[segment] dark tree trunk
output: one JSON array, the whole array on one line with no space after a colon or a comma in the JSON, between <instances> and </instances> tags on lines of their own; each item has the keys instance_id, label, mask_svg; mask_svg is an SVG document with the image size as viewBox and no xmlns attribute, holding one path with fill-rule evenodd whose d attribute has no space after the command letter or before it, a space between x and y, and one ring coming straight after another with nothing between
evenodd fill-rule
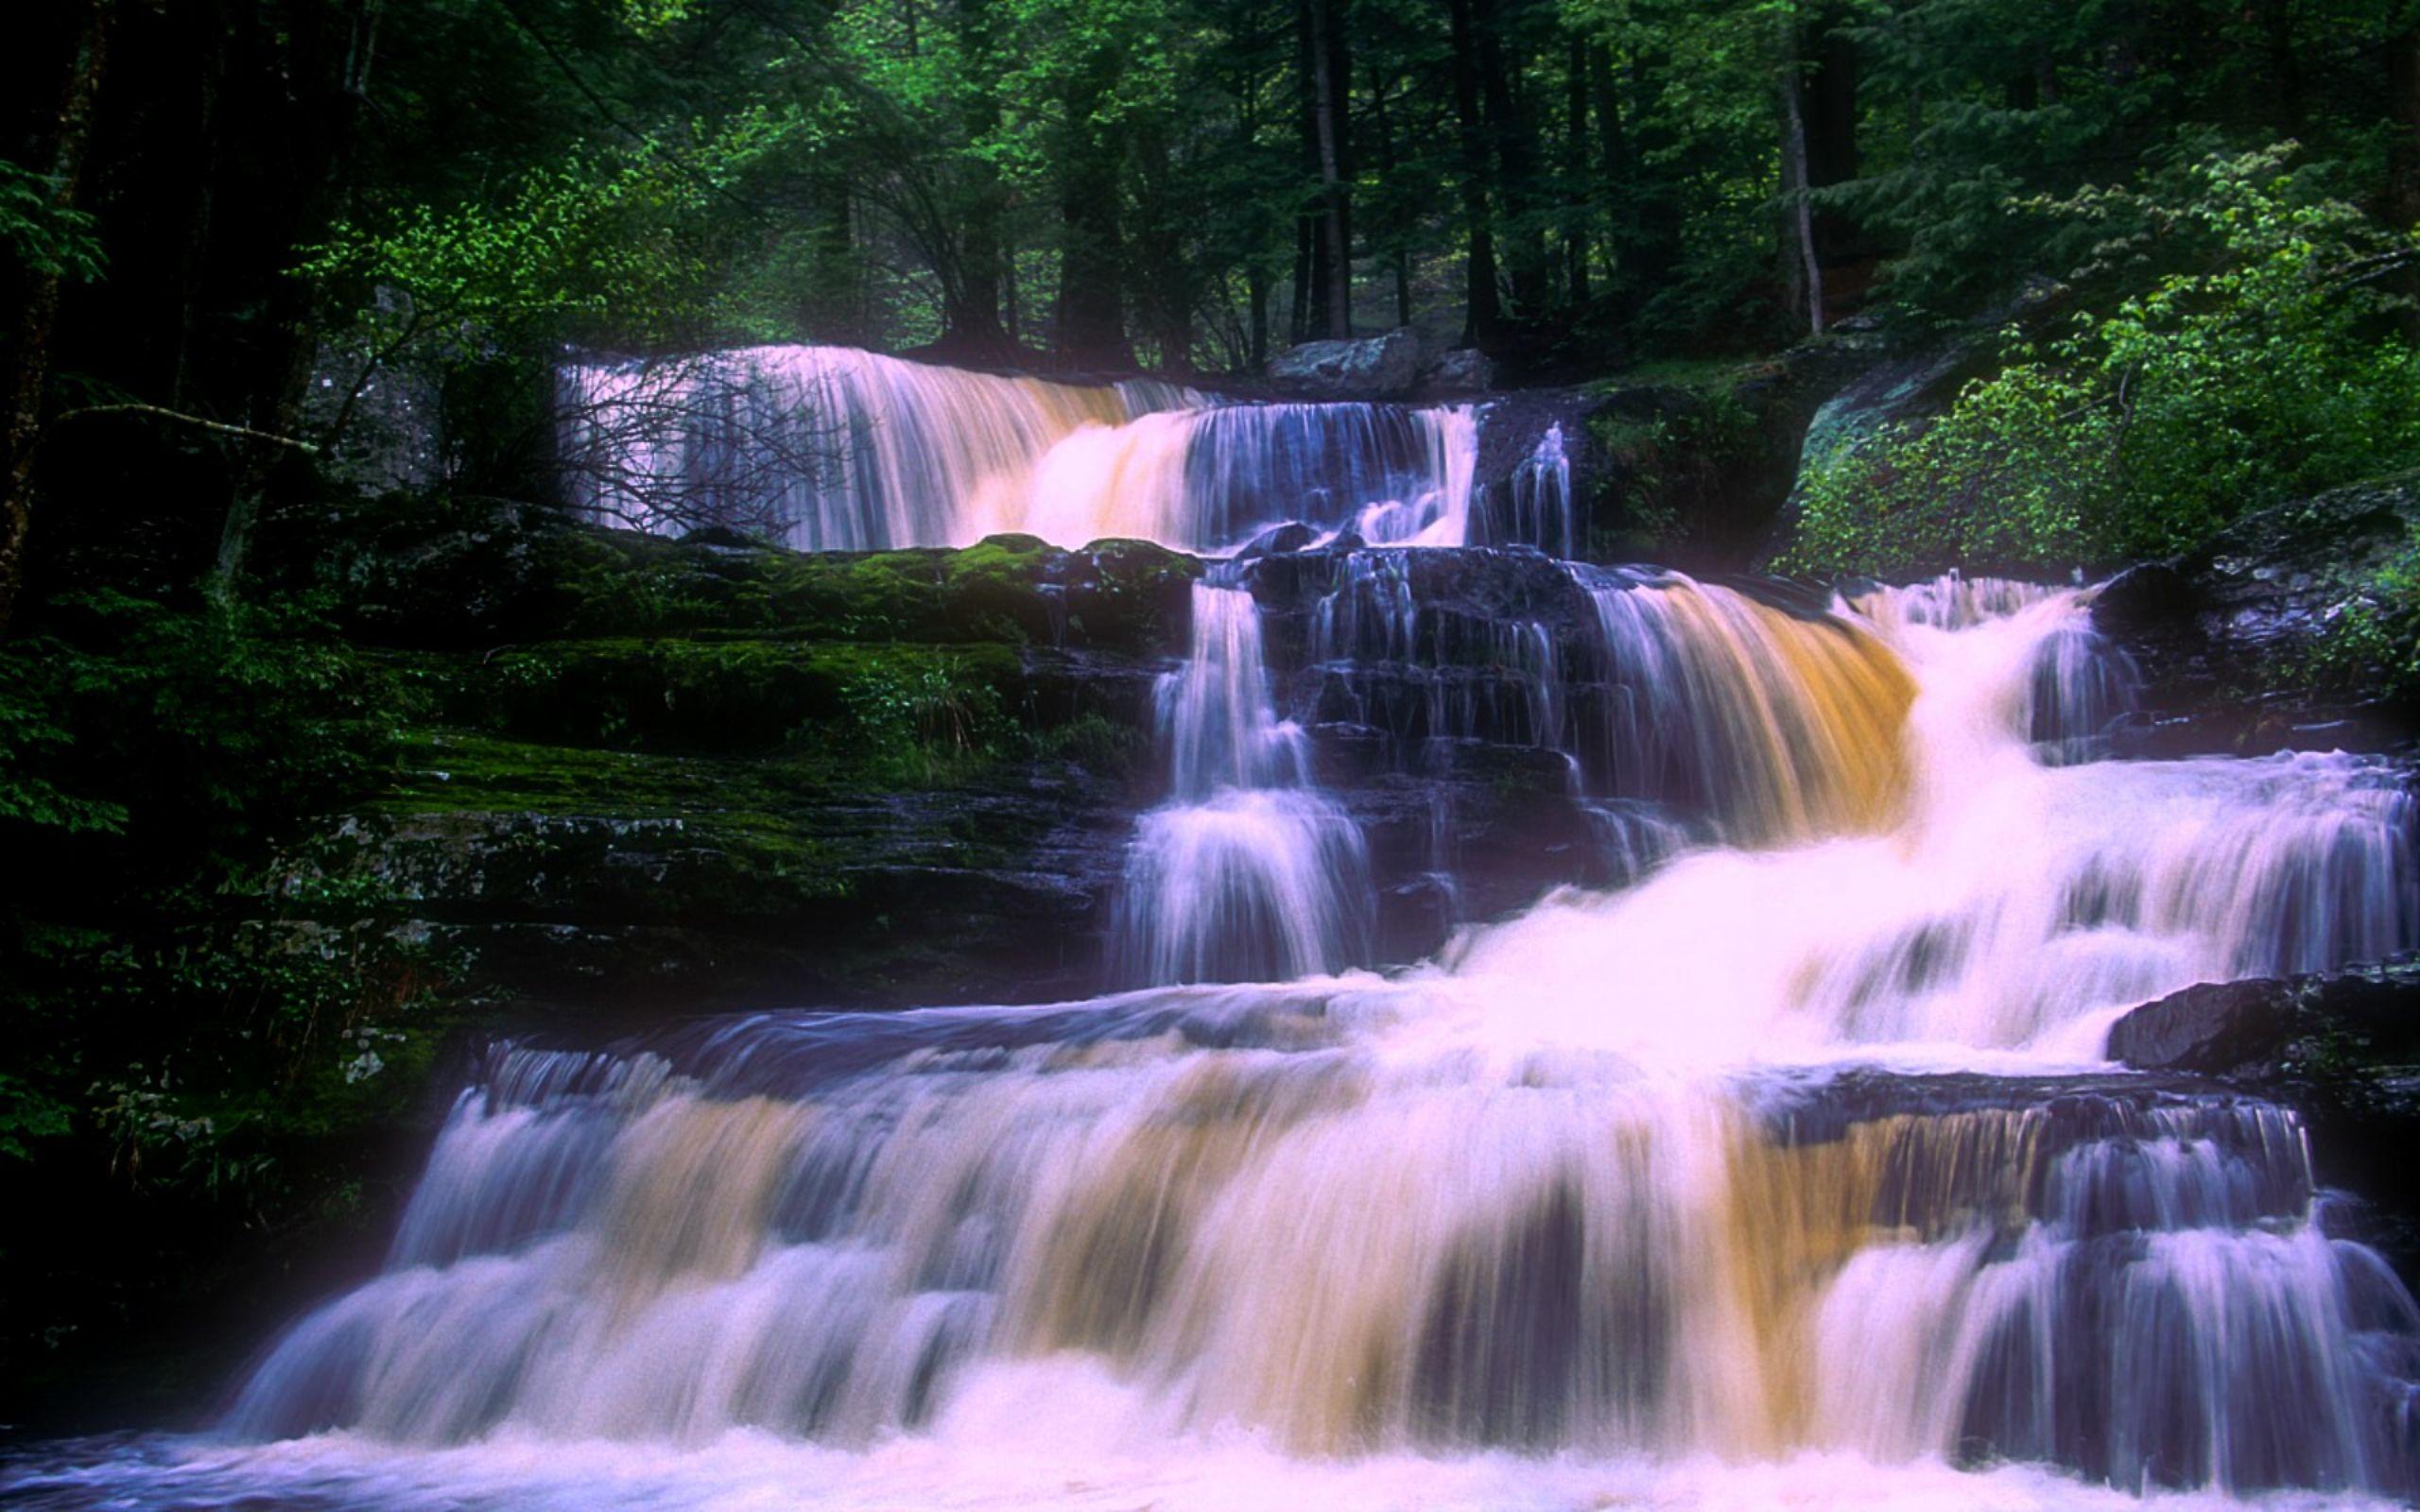
<instances>
[{"instance_id":1,"label":"dark tree trunk","mask_svg":"<svg viewBox=\"0 0 2420 1512\"><path fill-rule=\"evenodd\" d=\"M1503 204L1513 219L1509 264L1511 295L1517 312L1533 316L1544 307L1551 263L1542 230L1534 223L1538 203L1536 174L1537 153L1533 125L1514 94L1502 39L1504 0L1478 0L1481 8L1474 19L1487 135L1494 145Z\"/></svg>"},{"instance_id":2,"label":"dark tree trunk","mask_svg":"<svg viewBox=\"0 0 2420 1512\"><path fill-rule=\"evenodd\" d=\"M1116 146L1089 138L1077 146L1062 182L1063 249L1055 323L1057 351L1063 363L1082 369L1124 369L1135 365L1126 331L1123 285L1124 248L1120 221ZM1095 96L1068 102L1067 119L1088 122L1098 101Z\"/></svg>"},{"instance_id":3,"label":"dark tree trunk","mask_svg":"<svg viewBox=\"0 0 2420 1512\"><path fill-rule=\"evenodd\" d=\"M265 230L275 247L303 245L335 221L347 196L348 169L374 59L381 0L349 0L341 17L310 0L290 0L278 29L280 77L286 86L282 138L288 154L283 176L293 191L283 198L283 223ZM323 318L323 289L301 277L279 276L272 284L259 371L251 384L251 425L270 436L291 436L299 430ZM240 576L253 521L285 449L252 441L229 503L213 579L214 591L226 592Z\"/></svg>"},{"instance_id":4,"label":"dark tree trunk","mask_svg":"<svg viewBox=\"0 0 2420 1512\"><path fill-rule=\"evenodd\" d=\"M1588 48L1584 39L1575 34L1567 42L1565 74L1565 161L1568 184L1564 198L1564 239L1566 282L1571 303L1584 305L1590 298L1587 182L1589 163L1588 129Z\"/></svg>"},{"instance_id":5,"label":"dark tree trunk","mask_svg":"<svg viewBox=\"0 0 2420 1512\"><path fill-rule=\"evenodd\" d=\"M996 172L987 163L970 162L960 166L963 210L955 249L955 266L942 280L944 296L942 347L975 362L1012 359L1017 346L1002 323L1000 266L1005 196ZM1002 68L990 0L957 0L955 17L961 46L976 78L996 79ZM986 86L976 91L963 126L967 141L982 140L996 129L1001 115L996 94Z\"/></svg>"},{"instance_id":6,"label":"dark tree trunk","mask_svg":"<svg viewBox=\"0 0 2420 1512\"><path fill-rule=\"evenodd\" d=\"M2408 229L2420 225L2420 20L2389 41L2385 48L2392 119L2394 125L2388 141L2388 215L2392 224Z\"/></svg>"},{"instance_id":7,"label":"dark tree trunk","mask_svg":"<svg viewBox=\"0 0 2420 1512\"><path fill-rule=\"evenodd\" d=\"M1269 304L1268 272L1256 260L1247 264L1246 274L1249 309L1249 360L1252 370L1256 373L1264 369L1268 361Z\"/></svg>"},{"instance_id":8,"label":"dark tree trunk","mask_svg":"<svg viewBox=\"0 0 2420 1512\"><path fill-rule=\"evenodd\" d=\"M1322 195L1321 232L1324 282L1322 302L1326 317L1323 328L1329 337L1348 337L1352 333L1349 122L1349 65L1344 0L1305 0L1313 81L1314 133Z\"/></svg>"},{"instance_id":9,"label":"dark tree trunk","mask_svg":"<svg viewBox=\"0 0 2420 1512\"><path fill-rule=\"evenodd\" d=\"M2388 41L2386 48L2391 117L2394 127L2388 145L2386 215L2391 225L2408 230L2420 227L2420 20ZM2401 320L2407 337L2420 343L2420 267L2407 266L2399 275L2398 291L2406 297Z\"/></svg>"},{"instance_id":10,"label":"dark tree trunk","mask_svg":"<svg viewBox=\"0 0 2420 1512\"><path fill-rule=\"evenodd\" d=\"M1387 256L1393 285L1397 327L1410 324L1412 314L1409 250L1401 213L1391 204L1383 231L1391 247ZM1387 81L1374 69L1370 79L1373 118L1378 149L1381 184L1399 186L1397 146L1388 106Z\"/></svg>"},{"instance_id":11,"label":"dark tree trunk","mask_svg":"<svg viewBox=\"0 0 2420 1512\"><path fill-rule=\"evenodd\" d=\"M1826 11L1804 40L1806 68L1802 75L1801 101L1805 115L1806 185L1814 191L1854 180L1859 172L1858 135L1859 58L1843 15ZM1857 228L1849 218L1836 210L1816 207L1812 215L1817 252L1826 267L1858 255Z\"/></svg>"},{"instance_id":12,"label":"dark tree trunk","mask_svg":"<svg viewBox=\"0 0 2420 1512\"><path fill-rule=\"evenodd\" d=\"M1492 352L1502 345L1502 317L1498 299L1490 199L1487 189L1489 158L1475 51L1473 0L1448 0L1453 81L1461 157L1461 198L1467 249L1465 343Z\"/></svg>"},{"instance_id":13,"label":"dark tree trunk","mask_svg":"<svg viewBox=\"0 0 2420 1512\"><path fill-rule=\"evenodd\" d=\"M1314 291L1317 286L1314 277L1317 238L1311 216L1299 216L1296 221L1296 249L1292 274L1291 298L1288 314L1288 338L1290 343L1298 344L1311 338Z\"/></svg>"},{"instance_id":14,"label":"dark tree trunk","mask_svg":"<svg viewBox=\"0 0 2420 1512\"><path fill-rule=\"evenodd\" d=\"M836 175L819 175L808 186L811 220L808 234L809 308L803 313L806 328L828 340L851 341L862 338L851 193L847 182Z\"/></svg>"},{"instance_id":15,"label":"dark tree trunk","mask_svg":"<svg viewBox=\"0 0 2420 1512\"><path fill-rule=\"evenodd\" d=\"M0 514L0 636L6 635L16 612L33 512L32 475L35 450L41 436L61 276L55 270L26 272L22 279L16 317L4 352L9 399L5 432L1 432ZM44 162L53 184L52 204L63 210L78 204L95 97L105 73L114 0L82 0L73 29L73 43L60 77L57 105L47 123Z\"/></svg>"},{"instance_id":16,"label":"dark tree trunk","mask_svg":"<svg viewBox=\"0 0 2420 1512\"><path fill-rule=\"evenodd\" d=\"M1625 117L1629 125L1625 163L1631 232L1625 244L1633 272L1627 281L1641 298L1670 281L1682 264L1683 227L1680 204L1670 184L1650 174L1655 153L1671 142L1670 129L1661 123L1662 79L1646 60L1634 53L1628 60L1626 70L1631 87L1631 106Z\"/></svg>"},{"instance_id":17,"label":"dark tree trunk","mask_svg":"<svg viewBox=\"0 0 2420 1512\"><path fill-rule=\"evenodd\" d=\"M1621 252L1625 232L1634 225L1634 216L1627 213L1635 203L1638 185L1616 87L1610 46L1600 43L1588 49L1589 88L1594 102L1599 175L1594 198L1607 209L1607 267L1618 293L1629 281L1630 270Z\"/></svg>"}]
</instances>

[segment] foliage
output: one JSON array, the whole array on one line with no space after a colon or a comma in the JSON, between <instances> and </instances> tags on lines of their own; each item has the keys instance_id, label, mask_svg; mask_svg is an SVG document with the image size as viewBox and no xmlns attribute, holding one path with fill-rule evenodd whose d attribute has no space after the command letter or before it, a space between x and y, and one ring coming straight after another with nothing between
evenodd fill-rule
<instances>
[{"instance_id":1,"label":"foliage","mask_svg":"<svg viewBox=\"0 0 2420 1512\"><path fill-rule=\"evenodd\" d=\"M89 214L59 203L53 181L6 158L0 158L0 255L38 274L87 282L100 279L106 257L95 233L95 219Z\"/></svg>"},{"instance_id":2,"label":"foliage","mask_svg":"<svg viewBox=\"0 0 2420 1512\"><path fill-rule=\"evenodd\" d=\"M487 338L524 342L604 337L645 348L694 335L705 324L717 289L721 228L712 215L750 165L781 145L784 128L760 111L741 113L687 142L648 138L628 151L581 149L563 162L535 163L509 192L441 210L424 203L404 205L381 227L339 222L327 242L307 249L301 276L393 289L406 298L369 312L389 327L386 344L471 330Z\"/></svg>"},{"instance_id":3,"label":"foliage","mask_svg":"<svg viewBox=\"0 0 2420 1512\"><path fill-rule=\"evenodd\" d=\"M70 1113L89 1114L130 1158L157 1133L184 1147L208 1143L218 1126L178 1111L224 1091L192 1057L231 1056L238 1038L252 1043L241 1058L319 1043L329 1000L356 998L375 978L354 948L343 961L287 952L241 930L241 920L269 906L268 842L297 822L371 783L391 734L394 702L382 676L326 637L315 614L292 605L216 604L191 614L101 591L58 604L49 633L0 644L0 830L19 861L0 908L11 969L0 982L13 1041L0 1121L7 1154L26 1155L31 1138L68 1134Z\"/></svg>"},{"instance_id":4,"label":"foliage","mask_svg":"<svg viewBox=\"0 0 2420 1512\"><path fill-rule=\"evenodd\" d=\"M279 850L312 816L375 788L408 703L382 669L333 638L312 606L224 597L184 610L96 588L46 605L41 633L0 643L0 840L12 861L0 891L0 1193L26 1202L50 1190L74 1192L86 1236L43 1246L57 1284L28 1285L18 1245L0 1246L12 1278L2 1350L91 1314L85 1288L107 1286L120 1259L106 1250L120 1207L159 1213L182 1243L201 1244L230 1224L285 1222L324 1194L343 1164L311 1153L315 1141L351 1137L407 1096L442 1024L432 997L445 968L424 945L388 934L375 885L331 885L288 875Z\"/></svg>"},{"instance_id":5,"label":"foliage","mask_svg":"<svg viewBox=\"0 0 2420 1512\"><path fill-rule=\"evenodd\" d=\"M2420 702L2420 530L2415 530L2408 541L2347 599L2314 647L2312 664L2302 671L2319 685L2363 692L2408 704Z\"/></svg>"},{"instance_id":6,"label":"foliage","mask_svg":"<svg viewBox=\"0 0 2420 1512\"><path fill-rule=\"evenodd\" d=\"M2342 202L2302 196L2280 149L2213 159L2195 171L2196 195L2174 205L2099 193L2072 209L2088 215L2118 197L2135 220L2163 222L2219 249L2206 269L2169 274L2104 318L2080 314L2068 335L2016 352L2001 374L1969 387L1947 415L1930 426L1884 428L1843 449L1803 479L1804 514L1790 564L1816 572L1899 572L1952 564L2096 564L2185 549L2250 508L2420 462L2420 354L2394 323L2406 307L2381 279L2420 257L2420 236L2389 237Z\"/></svg>"}]
</instances>

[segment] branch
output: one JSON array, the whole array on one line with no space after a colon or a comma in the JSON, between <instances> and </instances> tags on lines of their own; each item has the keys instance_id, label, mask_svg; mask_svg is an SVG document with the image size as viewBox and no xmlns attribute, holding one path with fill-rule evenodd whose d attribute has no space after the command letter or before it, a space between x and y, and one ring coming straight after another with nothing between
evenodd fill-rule
<instances>
[{"instance_id":1,"label":"branch","mask_svg":"<svg viewBox=\"0 0 2420 1512\"><path fill-rule=\"evenodd\" d=\"M286 447L315 455L321 450L317 444L293 438L218 421L144 403L127 402L87 406L66 411L53 418L50 423L51 428L78 418L115 414L141 414L176 421L216 433Z\"/></svg>"}]
</instances>

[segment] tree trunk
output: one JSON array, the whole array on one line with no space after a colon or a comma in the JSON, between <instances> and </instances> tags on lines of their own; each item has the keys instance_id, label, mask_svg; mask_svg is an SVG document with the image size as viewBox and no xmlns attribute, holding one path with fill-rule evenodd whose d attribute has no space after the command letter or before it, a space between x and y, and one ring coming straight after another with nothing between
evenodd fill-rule
<instances>
[{"instance_id":1,"label":"tree trunk","mask_svg":"<svg viewBox=\"0 0 2420 1512\"><path fill-rule=\"evenodd\" d=\"M52 337L58 311L61 275L55 271L25 273L18 311L6 353L9 400L5 433L1 433L0 513L0 636L7 635L17 608L33 513L32 474L48 383ZM53 186L52 205L71 210L77 205L95 99L106 67L114 0L82 0L56 110L47 125L47 166Z\"/></svg>"},{"instance_id":2,"label":"tree trunk","mask_svg":"<svg viewBox=\"0 0 2420 1512\"><path fill-rule=\"evenodd\" d=\"M2406 229L2420 226L2420 21L2416 21L2386 44L2390 109L2394 127L2388 139L2388 215L2392 224Z\"/></svg>"},{"instance_id":3,"label":"tree trunk","mask_svg":"<svg viewBox=\"0 0 2420 1512\"><path fill-rule=\"evenodd\" d=\"M1316 285L1313 267L1317 239L1310 217L1298 216L1296 222L1296 249L1291 280L1291 296L1288 313L1288 344L1298 344L1311 337L1313 328L1310 322Z\"/></svg>"},{"instance_id":4,"label":"tree trunk","mask_svg":"<svg viewBox=\"0 0 2420 1512\"><path fill-rule=\"evenodd\" d=\"M1497 295L1491 209L1487 189L1488 155L1474 48L1472 0L1448 0L1454 93L1461 151L1461 198L1467 246L1466 271L1467 304L1463 341L1488 352L1502 345L1502 318Z\"/></svg>"},{"instance_id":5,"label":"tree trunk","mask_svg":"<svg viewBox=\"0 0 2420 1512\"><path fill-rule=\"evenodd\" d=\"M368 93L382 0L348 0L342 13L300 0L275 18L283 77L287 82L285 139L290 155L283 165L293 191L285 199L285 224L272 232L279 245L293 246L318 238L337 218L349 193L351 152ZM252 386L251 427L273 437L298 434L324 318L324 290L311 280L279 277L270 290L261 368ZM214 593L230 593L240 576L252 528L278 468L289 459L282 447L248 441L249 453L236 474L210 586Z\"/></svg>"},{"instance_id":6,"label":"tree trunk","mask_svg":"<svg viewBox=\"0 0 2420 1512\"><path fill-rule=\"evenodd\" d=\"M2407 230L2420 228L2420 20L2389 41L2386 49L2391 117L2394 126L2388 142L2386 213L2390 224ZM2408 267L2401 272L2398 289L2406 298L2400 320L2407 338L2420 343L2420 267Z\"/></svg>"},{"instance_id":7,"label":"tree trunk","mask_svg":"<svg viewBox=\"0 0 2420 1512\"><path fill-rule=\"evenodd\" d=\"M1268 271L1255 260L1247 264L1246 276L1250 310L1249 358L1252 372L1258 373L1264 370L1268 360L1269 303Z\"/></svg>"},{"instance_id":8,"label":"tree trunk","mask_svg":"<svg viewBox=\"0 0 2420 1512\"><path fill-rule=\"evenodd\" d=\"M1595 108L1599 179L1595 198L1603 204L1608 214L1606 267L1618 292L1633 273L1621 252L1625 230L1632 228L1635 217L1624 213L1636 199L1638 186L1616 87L1611 48L1600 43L1589 49L1589 81Z\"/></svg>"},{"instance_id":9,"label":"tree trunk","mask_svg":"<svg viewBox=\"0 0 2420 1512\"><path fill-rule=\"evenodd\" d=\"M1342 11L1344 0L1305 0L1313 84L1315 137L1322 194L1321 228L1325 278L1323 300L1326 335L1335 339L1351 336L1351 248L1349 217L1349 140L1346 109L1349 99L1349 65Z\"/></svg>"},{"instance_id":10,"label":"tree trunk","mask_svg":"<svg viewBox=\"0 0 2420 1512\"><path fill-rule=\"evenodd\" d=\"M1804 56L1809 66L1801 73L1801 104L1805 112L1806 154L1804 184L1817 191L1855 180L1860 170L1858 139L1859 60L1855 42L1841 13L1827 10L1814 25ZM1818 207L1811 212L1818 254L1828 267L1857 255L1857 227L1841 212Z\"/></svg>"},{"instance_id":11,"label":"tree trunk","mask_svg":"<svg viewBox=\"0 0 2420 1512\"><path fill-rule=\"evenodd\" d=\"M1003 361L1014 356L1015 345L1001 322L999 272L1005 197L996 170L984 162L968 160L959 166L963 213L957 239L955 274L942 280L944 295L942 346L954 353L977 361ZM989 0L956 0L955 22L971 77L980 81L968 108L962 130L967 141L982 141L996 129L1001 115L996 94L988 86L1003 70Z\"/></svg>"},{"instance_id":12,"label":"tree trunk","mask_svg":"<svg viewBox=\"0 0 2420 1512\"><path fill-rule=\"evenodd\" d=\"M1381 230L1389 248L1387 258L1393 284L1397 327L1409 325L1412 312L1408 240L1398 199L1388 199L1386 224ZM1370 94L1379 158L1379 180L1382 185L1399 186L1397 146L1388 106L1388 83L1374 66L1370 77Z\"/></svg>"},{"instance_id":13,"label":"tree trunk","mask_svg":"<svg viewBox=\"0 0 2420 1512\"><path fill-rule=\"evenodd\" d=\"M1804 104L1804 79L1796 43L1797 28L1786 20L1784 26L1786 43L1780 89L1783 119L1783 183L1786 216L1795 235L1799 283L1792 292L1804 300L1810 334L1819 335L1824 330L1823 281L1809 197L1808 158Z\"/></svg>"},{"instance_id":14,"label":"tree trunk","mask_svg":"<svg viewBox=\"0 0 2420 1512\"><path fill-rule=\"evenodd\" d=\"M1533 223L1533 213L1539 209L1535 168L1538 160L1533 125L1515 95L1501 37L1501 0L1478 0L1484 8L1474 18L1486 134L1494 146L1503 203L1514 220L1509 262L1511 294L1517 312L1533 315L1543 308L1550 261L1542 231Z\"/></svg>"},{"instance_id":15,"label":"tree trunk","mask_svg":"<svg viewBox=\"0 0 2420 1512\"><path fill-rule=\"evenodd\" d=\"M1569 184L1564 197L1564 237L1566 283L1571 304L1584 305L1590 298L1587 198L1585 189L1588 174L1588 48L1585 40L1575 33L1567 43L1565 74L1565 162Z\"/></svg>"},{"instance_id":16,"label":"tree trunk","mask_svg":"<svg viewBox=\"0 0 2420 1512\"><path fill-rule=\"evenodd\" d=\"M1135 364L1126 333L1123 285L1124 249L1119 213L1118 156L1115 145L1088 138L1077 145L1062 182L1063 247L1055 324L1057 349L1063 361L1078 368L1131 368ZM1089 121L1099 102L1097 96L1067 101L1064 115L1071 122Z\"/></svg>"}]
</instances>

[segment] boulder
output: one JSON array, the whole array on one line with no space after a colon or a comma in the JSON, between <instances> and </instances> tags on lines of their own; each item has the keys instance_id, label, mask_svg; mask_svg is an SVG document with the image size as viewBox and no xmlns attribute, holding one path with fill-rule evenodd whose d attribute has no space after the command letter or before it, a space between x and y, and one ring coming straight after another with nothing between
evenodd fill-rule
<instances>
[{"instance_id":1,"label":"boulder","mask_svg":"<svg viewBox=\"0 0 2420 1512\"><path fill-rule=\"evenodd\" d=\"M1326 400L1381 400L1400 397L1409 392L1419 377L1420 352L1418 338L1409 327L1376 336L1304 342L1271 357L1265 375L1271 384L1297 397Z\"/></svg>"},{"instance_id":2,"label":"boulder","mask_svg":"<svg viewBox=\"0 0 2420 1512\"><path fill-rule=\"evenodd\" d=\"M1483 392L1494 387L1495 366L1484 352L1475 348L1460 348L1441 353L1429 363L1422 375L1422 387L1427 391L1442 395L1475 394Z\"/></svg>"},{"instance_id":3,"label":"boulder","mask_svg":"<svg viewBox=\"0 0 2420 1512\"><path fill-rule=\"evenodd\" d=\"M2136 1069L2249 1078L2314 1074L2324 1070L2356 1071L2390 1062L2420 1062L2420 962L2404 960L2332 973L2196 985L2133 1009L2112 1027L2107 1046L2110 1057Z\"/></svg>"}]
</instances>

